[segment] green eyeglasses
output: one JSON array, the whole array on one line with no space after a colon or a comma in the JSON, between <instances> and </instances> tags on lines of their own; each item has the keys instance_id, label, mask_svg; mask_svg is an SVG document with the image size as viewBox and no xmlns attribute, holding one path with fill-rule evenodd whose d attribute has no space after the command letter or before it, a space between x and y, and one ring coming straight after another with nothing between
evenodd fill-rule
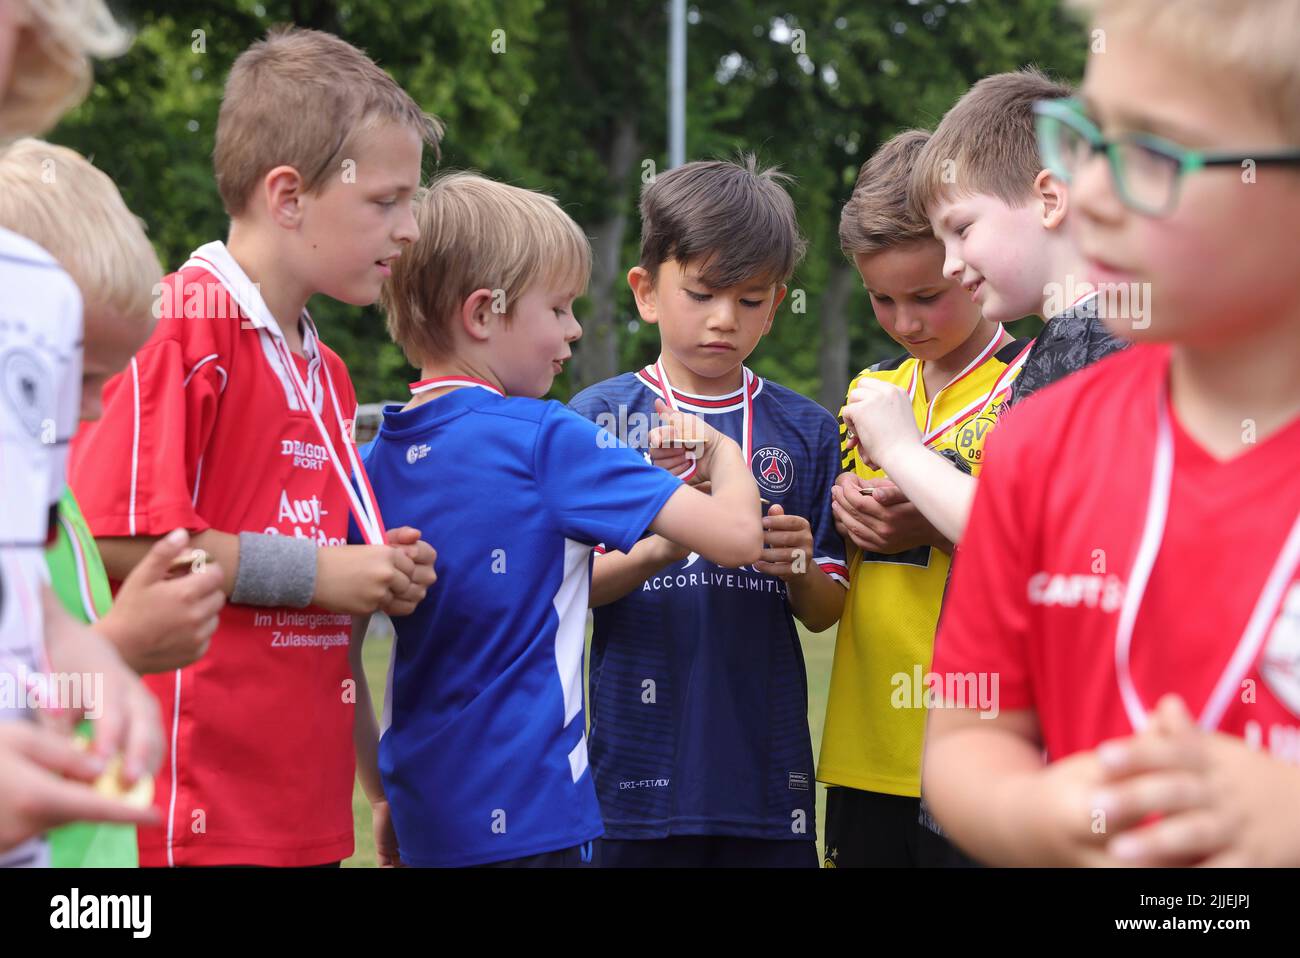
<instances>
[{"instance_id":1,"label":"green eyeglasses","mask_svg":"<svg viewBox=\"0 0 1300 958\"><path fill-rule=\"evenodd\" d=\"M1047 169L1067 183L1095 153L1105 153L1121 200L1132 210L1153 217L1167 216L1176 207L1181 180L1187 174L1211 167L1240 167L1248 161L1258 165L1300 165L1300 149L1246 153L1230 153L1189 149L1150 134L1130 133L1108 141L1084 112L1079 100L1068 98L1034 103L1037 136L1042 160Z\"/></svg>"}]
</instances>

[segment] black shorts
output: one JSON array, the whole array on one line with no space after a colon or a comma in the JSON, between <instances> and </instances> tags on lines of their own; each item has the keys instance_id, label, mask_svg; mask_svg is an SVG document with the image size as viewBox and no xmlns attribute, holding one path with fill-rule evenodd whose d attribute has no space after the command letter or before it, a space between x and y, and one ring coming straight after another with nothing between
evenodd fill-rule
<instances>
[{"instance_id":1,"label":"black shorts","mask_svg":"<svg viewBox=\"0 0 1300 958\"><path fill-rule=\"evenodd\" d=\"M597 862L602 868L817 868L816 843L812 840L778 840L709 835L703 836L685 835L654 839L621 840L604 838L597 842Z\"/></svg>"},{"instance_id":2,"label":"black shorts","mask_svg":"<svg viewBox=\"0 0 1300 958\"><path fill-rule=\"evenodd\" d=\"M488 863L478 867L489 868L569 868L592 867L594 854L593 847L595 843L590 841L582 844L559 850L497 862Z\"/></svg>"},{"instance_id":3,"label":"black shorts","mask_svg":"<svg viewBox=\"0 0 1300 958\"><path fill-rule=\"evenodd\" d=\"M978 863L968 857L946 838L924 824L929 812L922 808L920 799L828 785L826 792L825 849L824 867L978 867Z\"/></svg>"}]
</instances>

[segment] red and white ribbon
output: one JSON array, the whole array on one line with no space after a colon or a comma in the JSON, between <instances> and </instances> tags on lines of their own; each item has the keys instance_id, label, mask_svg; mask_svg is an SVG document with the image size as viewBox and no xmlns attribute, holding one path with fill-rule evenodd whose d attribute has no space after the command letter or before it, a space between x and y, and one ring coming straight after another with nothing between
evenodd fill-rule
<instances>
[{"instance_id":1,"label":"red and white ribbon","mask_svg":"<svg viewBox=\"0 0 1300 958\"><path fill-rule=\"evenodd\" d=\"M753 406L751 386L754 375L747 367L742 366L743 375L742 380L743 414L742 437L742 446L746 464L750 464L752 452ZM674 411L681 411L663 365L661 356L656 360L655 369L665 403ZM686 454L690 462L688 468L678 476L682 481L688 481L697 471L694 452L688 449Z\"/></svg>"}]
</instances>

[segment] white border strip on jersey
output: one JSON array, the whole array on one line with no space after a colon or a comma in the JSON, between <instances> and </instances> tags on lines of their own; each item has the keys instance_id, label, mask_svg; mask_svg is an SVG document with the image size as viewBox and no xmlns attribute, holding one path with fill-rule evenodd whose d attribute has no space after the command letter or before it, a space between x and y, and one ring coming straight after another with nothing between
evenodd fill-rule
<instances>
[{"instance_id":1,"label":"white border strip on jersey","mask_svg":"<svg viewBox=\"0 0 1300 958\"><path fill-rule=\"evenodd\" d=\"M140 438L140 389L138 365L136 358L132 356L131 367L133 387L133 430L131 472L131 481L128 508L128 527L129 533L133 538L136 534L136 491L138 479L139 446Z\"/></svg>"}]
</instances>

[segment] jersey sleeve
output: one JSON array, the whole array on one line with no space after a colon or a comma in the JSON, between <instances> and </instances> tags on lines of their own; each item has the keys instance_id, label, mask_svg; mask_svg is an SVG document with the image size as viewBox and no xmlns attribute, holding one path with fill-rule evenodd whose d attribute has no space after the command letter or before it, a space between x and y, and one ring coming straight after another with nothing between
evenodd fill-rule
<instances>
[{"instance_id":1,"label":"jersey sleeve","mask_svg":"<svg viewBox=\"0 0 1300 958\"><path fill-rule=\"evenodd\" d=\"M843 421L839 421L838 434L829 419L818 446L814 451L815 458L814 485L816 494L808 517L814 541L814 560L825 573L847 588L849 581L844 542L834 524L831 492L837 476L841 471L843 440Z\"/></svg>"},{"instance_id":2,"label":"jersey sleeve","mask_svg":"<svg viewBox=\"0 0 1300 958\"><path fill-rule=\"evenodd\" d=\"M840 463L836 474L847 472L856 472L861 462L856 446L850 447L847 433L848 429L844 414L844 410L849 403L849 398L863 378L876 368L874 366L861 372L851 380L846 390L845 401L838 415Z\"/></svg>"},{"instance_id":3,"label":"jersey sleeve","mask_svg":"<svg viewBox=\"0 0 1300 958\"><path fill-rule=\"evenodd\" d=\"M105 388L103 418L81 434L72 448L71 481L84 515L96 536L158 536L182 526L194 534L210 527L194 507L193 494L202 458L214 428L224 379L219 370L230 366L213 331L219 322L200 318L162 319L148 343Z\"/></svg>"},{"instance_id":4,"label":"jersey sleeve","mask_svg":"<svg viewBox=\"0 0 1300 958\"><path fill-rule=\"evenodd\" d=\"M1020 709L1034 706L1028 659L1030 616L1026 587L1037 535L1036 510L1019 481L1046 465L1026 463L1032 437L1018 420L995 430L989 441L989 457L979 481L968 526L954 558L949 589L941 613L931 671L938 675L974 673L996 676L1000 709Z\"/></svg>"},{"instance_id":5,"label":"jersey sleeve","mask_svg":"<svg viewBox=\"0 0 1300 958\"><path fill-rule=\"evenodd\" d=\"M558 403L549 408L540 420L534 453L534 470L545 504L565 537L594 545L600 543L627 552L634 546L672 495L682 486L681 481L666 471L649 464L643 455L615 439L609 432Z\"/></svg>"}]
</instances>

